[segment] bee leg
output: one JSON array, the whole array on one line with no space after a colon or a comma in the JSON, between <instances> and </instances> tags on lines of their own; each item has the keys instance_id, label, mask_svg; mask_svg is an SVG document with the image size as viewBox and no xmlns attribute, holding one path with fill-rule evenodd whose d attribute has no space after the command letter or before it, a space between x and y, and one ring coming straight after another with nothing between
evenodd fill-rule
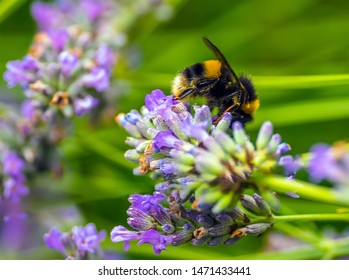
<instances>
[{"instance_id":1,"label":"bee leg","mask_svg":"<svg viewBox=\"0 0 349 280\"><path fill-rule=\"evenodd\" d=\"M224 113L229 112L231 113L232 112L239 108L239 105L238 104L234 104L232 105L222 112L219 112L219 116L220 115L213 123L215 125L220 121L224 114Z\"/></svg>"}]
</instances>

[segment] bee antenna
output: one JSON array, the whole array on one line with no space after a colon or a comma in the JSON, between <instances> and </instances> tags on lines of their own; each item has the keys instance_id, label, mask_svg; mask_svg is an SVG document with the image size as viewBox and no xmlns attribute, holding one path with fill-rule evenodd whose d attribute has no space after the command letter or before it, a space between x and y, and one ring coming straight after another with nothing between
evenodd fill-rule
<instances>
[{"instance_id":1,"label":"bee antenna","mask_svg":"<svg viewBox=\"0 0 349 280\"><path fill-rule=\"evenodd\" d=\"M238 76L234 71L224 56L221 52L207 37L203 37L203 40L207 47L213 51L216 56L224 65L228 67L229 70L237 82L238 85L242 91L245 91L243 86Z\"/></svg>"}]
</instances>

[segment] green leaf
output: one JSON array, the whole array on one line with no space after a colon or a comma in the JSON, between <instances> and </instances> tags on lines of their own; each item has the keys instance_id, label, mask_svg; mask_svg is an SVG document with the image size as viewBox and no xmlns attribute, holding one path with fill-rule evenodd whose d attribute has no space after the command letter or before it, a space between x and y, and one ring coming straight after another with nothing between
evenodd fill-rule
<instances>
[{"instance_id":1,"label":"green leaf","mask_svg":"<svg viewBox=\"0 0 349 280\"><path fill-rule=\"evenodd\" d=\"M21 7L19 6L25 2L25 0L2 0L0 3L0 23L6 19L9 16L18 8Z\"/></svg>"}]
</instances>

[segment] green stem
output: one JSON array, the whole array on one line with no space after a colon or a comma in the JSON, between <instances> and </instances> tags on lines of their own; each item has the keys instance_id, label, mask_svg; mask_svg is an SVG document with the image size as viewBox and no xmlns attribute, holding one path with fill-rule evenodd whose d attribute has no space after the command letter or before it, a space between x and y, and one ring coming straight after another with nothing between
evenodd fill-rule
<instances>
[{"instance_id":1,"label":"green stem","mask_svg":"<svg viewBox=\"0 0 349 280\"><path fill-rule=\"evenodd\" d=\"M274 225L274 229L278 231L282 232L287 235L304 241L308 243L310 243L316 246L322 241L322 237L312 231L306 230L295 225L287 223L278 223Z\"/></svg>"},{"instance_id":2,"label":"green stem","mask_svg":"<svg viewBox=\"0 0 349 280\"><path fill-rule=\"evenodd\" d=\"M252 259L275 260L292 260L317 259L321 259L330 253L332 259L333 258L344 256L349 256L349 239L347 238L337 240L331 240L330 244L331 244L330 248L328 247L322 247L316 246L312 247L306 246L295 249L290 249L283 251L274 252L256 253L249 255L240 255L234 259L241 259L245 260Z\"/></svg>"},{"instance_id":3,"label":"green stem","mask_svg":"<svg viewBox=\"0 0 349 280\"><path fill-rule=\"evenodd\" d=\"M344 214L330 213L328 214L307 214L291 215L277 216L265 217L261 217L255 218L251 220L251 223L256 223L271 222L275 223L280 222L289 222L310 221L348 221L349 223L349 214Z\"/></svg>"},{"instance_id":4,"label":"green stem","mask_svg":"<svg viewBox=\"0 0 349 280\"><path fill-rule=\"evenodd\" d=\"M254 182L259 185L262 185L272 190L277 192L286 194L290 192L293 192L300 196L302 199L306 199L312 201L330 204L342 207L349 207L349 198L336 191L326 188L322 186L316 185L306 182L299 180L290 180L286 178L280 176L272 175L267 175L255 174L253 177Z\"/></svg>"},{"instance_id":5,"label":"green stem","mask_svg":"<svg viewBox=\"0 0 349 280\"><path fill-rule=\"evenodd\" d=\"M294 215L278 216L274 216L273 219L276 222L280 222L301 221L348 221L349 223L349 214L341 214L331 213L329 214L306 214Z\"/></svg>"},{"instance_id":6,"label":"green stem","mask_svg":"<svg viewBox=\"0 0 349 280\"><path fill-rule=\"evenodd\" d=\"M298 227L295 227L289 224L285 223L278 224L278 222L287 222L322 221L345 221L349 222L349 214L343 214L331 213L329 214L310 214L288 215L281 216L261 217L251 219L251 224L260 223L273 223L275 228L284 232L288 235L293 236L298 239L301 239L314 245L314 246L323 247L324 244L325 248L328 244L322 241L322 238L311 232L302 229Z\"/></svg>"}]
</instances>

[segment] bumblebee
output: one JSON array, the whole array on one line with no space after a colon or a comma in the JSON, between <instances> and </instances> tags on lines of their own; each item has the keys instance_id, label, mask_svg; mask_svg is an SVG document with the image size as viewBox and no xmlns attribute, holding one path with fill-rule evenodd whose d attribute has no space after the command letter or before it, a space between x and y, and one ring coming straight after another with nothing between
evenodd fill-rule
<instances>
[{"instance_id":1,"label":"bumblebee","mask_svg":"<svg viewBox=\"0 0 349 280\"><path fill-rule=\"evenodd\" d=\"M176 99L185 101L194 97L204 97L210 109L218 108L218 119L214 122L218 122L225 112L230 112L233 117L233 121L238 121L245 123L253 119L253 113L259 108L259 100L250 77L243 75L238 76L233 70L224 56L218 48L210 41L206 38L203 38L204 43L213 51L218 60L208 60L201 63L197 63L186 68L179 73L174 79L172 89L172 93Z\"/></svg>"}]
</instances>

